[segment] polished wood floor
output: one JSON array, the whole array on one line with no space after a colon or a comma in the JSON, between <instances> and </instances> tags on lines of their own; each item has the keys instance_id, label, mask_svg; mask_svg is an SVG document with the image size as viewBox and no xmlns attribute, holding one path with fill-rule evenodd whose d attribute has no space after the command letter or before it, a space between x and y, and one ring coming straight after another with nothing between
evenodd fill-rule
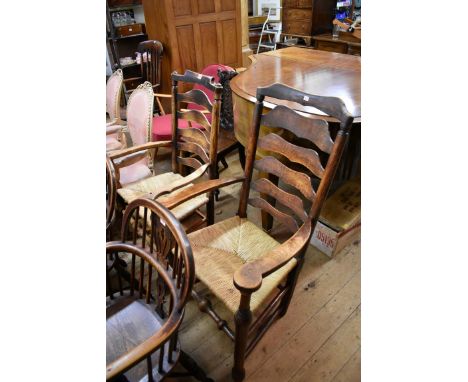
<instances>
[{"instance_id":1,"label":"polished wood floor","mask_svg":"<svg viewBox=\"0 0 468 382\"><path fill-rule=\"evenodd\" d=\"M353 382L360 381L360 327L361 317L360 284L361 273L360 242L356 241L331 259L312 247L308 249L304 266L289 310L285 317L275 323L250 355L246 362L246 382L287 382ZM181 347L216 381L230 381L233 345L226 335L218 330L210 317L198 311L195 301L191 301L187 306L186 314L180 334ZM216 205L216 221L234 215L237 209L239 184L224 188ZM237 155L233 154L228 160L230 167L221 173L221 177L232 175L242 170L237 162ZM229 312L213 299L216 310L224 319L229 319ZM192 378L169 378L168 381L196 381ZM160 163L159 171L169 171L169 164ZM260 216L253 214L254 221L260 223ZM234 327L231 319L230 326Z\"/></svg>"}]
</instances>

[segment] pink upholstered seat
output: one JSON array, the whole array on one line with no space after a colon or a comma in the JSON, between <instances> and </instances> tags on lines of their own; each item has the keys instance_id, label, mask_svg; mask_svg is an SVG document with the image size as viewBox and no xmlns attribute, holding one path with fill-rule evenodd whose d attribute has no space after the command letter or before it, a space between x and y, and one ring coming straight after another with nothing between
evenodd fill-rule
<instances>
[{"instance_id":1,"label":"pink upholstered seat","mask_svg":"<svg viewBox=\"0 0 468 382\"><path fill-rule=\"evenodd\" d=\"M170 140L172 137L171 114L167 114L163 116L155 116L153 119L153 124L152 137L154 141ZM219 82L218 69L225 70L234 70L228 66L217 64L206 66L201 73L205 75L214 77L215 82ZM214 95L212 91L197 83L193 88L204 91L212 103L214 99ZM187 109L202 110L205 108L197 104L189 103ZM188 127L188 121L186 120L179 119L179 128L184 128ZM202 126L196 123L192 122L192 127L198 128L202 128ZM211 114L206 114L207 119L211 124Z\"/></svg>"},{"instance_id":2,"label":"pink upholstered seat","mask_svg":"<svg viewBox=\"0 0 468 382\"><path fill-rule=\"evenodd\" d=\"M132 165L127 166L120 169L120 178L119 180L121 185L124 186L129 184L143 179L148 177L152 175L152 173L147 164L142 162L138 162Z\"/></svg>"}]
</instances>

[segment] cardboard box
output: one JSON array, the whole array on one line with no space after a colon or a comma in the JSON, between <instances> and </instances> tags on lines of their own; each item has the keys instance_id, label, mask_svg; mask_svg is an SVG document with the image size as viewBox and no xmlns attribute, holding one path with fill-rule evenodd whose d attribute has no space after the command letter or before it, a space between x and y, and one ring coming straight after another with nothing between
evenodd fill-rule
<instances>
[{"instance_id":1,"label":"cardboard box","mask_svg":"<svg viewBox=\"0 0 468 382\"><path fill-rule=\"evenodd\" d=\"M354 179L344 183L342 186L325 201L322 211L311 239L311 244L329 257L333 257L338 252L346 246L355 241L360 239L361 212L360 203L360 195L361 191L360 184L360 179Z\"/></svg>"}]
</instances>

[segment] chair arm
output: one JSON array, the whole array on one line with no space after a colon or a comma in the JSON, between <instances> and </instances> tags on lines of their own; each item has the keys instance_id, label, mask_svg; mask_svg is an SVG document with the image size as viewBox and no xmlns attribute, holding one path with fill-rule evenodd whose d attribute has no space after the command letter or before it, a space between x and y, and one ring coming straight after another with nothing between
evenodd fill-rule
<instances>
[{"instance_id":1,"label":"chair arm","mask_svg":"<svg viewBox=\"0 0 468 382\"><path fill-rule=\"evenodd\" d=\"M140 145L131 147L127 149L121 150L117 152L110 154L109 153L110 160L114 160L121 157L127 156L131 154L156 148L163 147L170 147L172 142L170 141L158 141L156 142L150 142Z\"/></svg>"},{"instance_id":2,"label":"chair arm","mask_svg":"<svg viewBox=\"0 0 468 382\"><path fill-rule=\"evenodd\" d=\"M167 208L171 209L195 197L208 192L245 180L245 176L242 175L238 177L218 179L210 180L198 183L184 189L175 195L169 196L160 202Z\"/></svg>"},{"instance_id":3,"label":"chair arm","mask_svg":"<svg viewBox=\"0 0 468 382\"><path fill-rule=\"evenodd\" d=\"M311 231L311 221L307 220L301 227L291 238L271 251L260 259L245 264L234 273L234 284L237 289L242 292L253 293L261 287L262 279L269 275L286 264L295 256L308 244Z\"/></svg>"},{"instance_id":4,"label":"chair arm","mask_svg":"<svg viewBox=\"0 0 468 382\"><path fill-rule=\"evenodd\" d=\"M162 147L170 147L171 141L159 141L157 142L151 142L138 146L136 146L109 154L109 156L112 161L114 165L116 170L132 165L145 158L147 154L146 151L157 148Z\"/></svg>"},{"instance_id":5,"label":"chair arm","mask_svg":"<svg viewBox=\"0 0 468 382\"><path fill-rule=\"evenodd\" d=\"M127 82L138 80L143 79L143 77L131 77L133 78L128 78L123 80L124 83Z\"/></svg>"},{"instance_id":6,"label":"chair arm","mask_svg":"<svg viewBox=\"0 0 468 382\"><path fill-rule=\"evenodd\" d=\"M123 132L126 131L126 126L122 125L113 125L111 126L106 126L106 135L111 135L117 133Z\"/></svg>"},{"instance_id":7,"label":"chair arm","mask_svg":"<svg viewBox=\"0 0 468 382\"><path fill-rule=\"evenodd\" d=\"M168 98L172 98L172 95L171 94L155 93L154 94L155 97Z\"/></svg>"}]
</instances>

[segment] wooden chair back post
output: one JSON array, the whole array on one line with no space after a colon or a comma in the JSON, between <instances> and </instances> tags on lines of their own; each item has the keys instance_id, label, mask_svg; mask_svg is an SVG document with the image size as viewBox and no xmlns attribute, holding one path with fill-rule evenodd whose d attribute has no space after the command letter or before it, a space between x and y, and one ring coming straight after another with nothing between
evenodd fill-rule
<instances>
[{"instance_id":1,"label":"wooden chair back post","mask_svg":"<svg viewBox=\"0 0 468 382\"><path fill-rule=\"evenodd\" d=\"M137 47L137 52L141 54L141 73L143 81L147 81L151 83L154 91L160 86L161 82L161 67L163 51L163 46L160 41L154 40L147 40L139 43Z\"/></svg>"},{"instance_id":2,"label":"wooden chair back post","mask_svg":"<svg viewBox=\"0 0 468 382\"><path fill-rule=\"evenodd\" d=\"M159 349L159 358L158 373L162 375L168 372L167 367L174 367L175 356L180 350L177 346L177 333L183 318L185 305L191 293L195 277L193 255L188 239L181 225L170 211L157 202L147 199L137 199L128 205L123 218L122 233L121 241L107 243L106 249L108 256L114 257L120 254L126 253L131 255L130 274L130 289L126 295L121 297L117 296L116 300L123 298L133 301L142 300L151 307L152 311L160 317L156 321L160 323L160 328L148 338L114 360L107 364L107 380L127 371L146 357L148 365L148 375L153 372L151 355ZM151 233L150 243L146 242L146 234L139 235L136 228L141 215L145 216L143 224ZM108 310L108 317L114 313L112 305ZM117 330L111 325L110 330ZM119 306L117 302L113 306ZM146 315L151 318L155 317Z\"/></svg>"},{"instance_id":3,"label":"wooden chair back post","mask_svg":"<svg viewBox=\"0 0 468 382\"><path fill-rule=\"evenodd\" d=\"M251 128L251 137L245 173L246 179L243 185L239 210L239 215L245 218L247 203L264 210L295 234L304 223L311 223L310 237L314 228L336 172L348 138L353 119L340 98L318 96L305 93L281 84L274 84L270 86L257 89L257 100ZM281 105L262 115L265 96L295 102L305 106L313 107L340 121L340 127L334 142L331 137L327 120L318 118L313 119L300 114L288 107ZM282 189L265 177L252 182L252 173L254 168L260 172L270 174L298 190L305 199L312 204L309 212L305 211L304 204L301 198ZM280 128L293 134L303 142L307 142L305 147L296 140L293 144L274 132L258 138L260 126ZM290 215L275 208L275 200L290 210ZM254 160L257 149L270 154L259 160ZM250 187L266 197L249 198ZM315 193L310 174L319 179L319 187ZM321 162L318 150L329 156L324 166ZM298 170L290 168L292 163Z\"/></svg>"},{"instance_id":4,"label":"wooden chair back post","mask_svg":"<svg viewBox=\"0 0 468 382\"><path fill-rule=\"evenodd\" d=\"M113 223L115 215L114 216L117 191L117 184L116 180L115 171L112 161L106 155L106 232L109 233L111 224Z\"/></svg>"}]
</instances>

